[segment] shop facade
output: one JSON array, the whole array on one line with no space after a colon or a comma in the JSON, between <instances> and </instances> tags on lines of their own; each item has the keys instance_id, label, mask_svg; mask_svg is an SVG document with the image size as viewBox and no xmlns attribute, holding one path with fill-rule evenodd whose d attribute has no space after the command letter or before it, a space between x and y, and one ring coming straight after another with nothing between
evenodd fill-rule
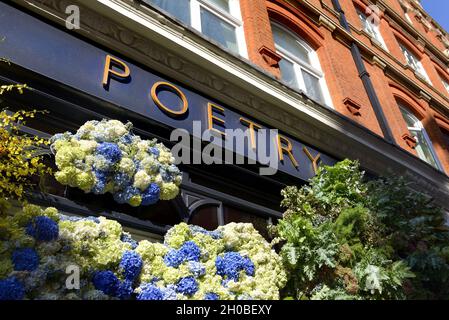
<instances>
[{"instance_id":1,"label":"shop facade","mask_svg":"<svg viewBox=\"0 0 449 320\"><path fill-rule=\"evenodd\" d=\"M447 175L446 159L439 156L442 151L436 151L436 166L431 165L403 147L412 137L390 142L381 124L376 124L374 129L338 111L333 86L326 74L327 86L319 96L291 88L277 78L275 67L283 57L270 48L259 48L260 56L256 59L251 52L228 51L218 43L209 41L199 31L162 10L141 1L50 1L14 1L0 3L0 36L5 39L0 45L0 55L11 61L1 66L1 78L4 83L25 83L32 89L21 95L7 95L4 102L12 109L26 106L50 112L29 125L29 132L48 137L56 133L75 130L87 120L114 119L133 122L135 133L146 138L156 138L168 146L176 145L170 138L174 129L184 129L191 136L190 159L194 159L205 143L198 150L194 148L195 139L207 130L222 136L226 129L276 129L275 136L267 137L268 145L276 152L278 169L275 175L260 175L261 164L207 164L201 161L179 164L184 174L181 193L176 199L145 208L133 208L115 203L107 196L93 197L48 180L48 194L36 194L33 201L40 204L56 206L65 212L87 215L102 215L116 219L138 236L159 239L169 227L182 221L197 224L211 230L230 222L250 222L264 234L266 225L282 216L280 191L287 185L302 185L314 175L319 165L331 165L346 158L359 160L369 176L402 175L413 181L414 188L428 193L449 212L449 179ZM68 29L66 24L69 14L66 10L71 4L80 9L80 29ZM236 36L237 48L255 46L246 28L242 34ZM328 31L338 26L323 15L321 27ZM236 151L234 157L250 158L249 153ZM379 119L375 111L369 111L372 123ZM357 103L350 99L345 104L357 109ZM258 148L262 141L254 141L254 149ZM259 64L269 64L263 69ZM195 124L201 127L197 132Z\"/></svg>"}]
</instances>

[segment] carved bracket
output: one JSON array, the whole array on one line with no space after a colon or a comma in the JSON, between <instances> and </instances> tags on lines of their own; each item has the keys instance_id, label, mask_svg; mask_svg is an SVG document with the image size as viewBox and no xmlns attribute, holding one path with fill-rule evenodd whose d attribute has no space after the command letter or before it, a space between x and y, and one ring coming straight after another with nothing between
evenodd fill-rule
<instances>
[{"instance_id":1,"label":"carved bracket","mask_svg":"<svg viewBox=\"0 0 449 320\"><path fill-rule=\"evenodd\" d=\"M417 145L417 141L416 141L415 137L411 136L409 133L405 133L407 134L402 135L402 138L411 149L415 149Z\"/></svg>"},{"instance_id":2,"label":"carved bracket","mask_svg":"<svg viewBox=\"0 0 449 320\"><path fill-rule=\"evenodd\" d=\"M361 116L361 111L360 113L361 106L360 104L348 97L344 99L343 102L352 115L357 116Z\"/></svg>"},{"instance_id":3,"label":"carved bracket","mask_svg":"<svg viewBox=\"0 0 449 320\"><path fill-rule=\"evenodd\" d=\"M265 46L262 46L259 50L260 55L261 55L266 63L271 67L279 67L279 62L282 58L281 56L274 51L269 48Z\"/></svg>"}]
</instances>

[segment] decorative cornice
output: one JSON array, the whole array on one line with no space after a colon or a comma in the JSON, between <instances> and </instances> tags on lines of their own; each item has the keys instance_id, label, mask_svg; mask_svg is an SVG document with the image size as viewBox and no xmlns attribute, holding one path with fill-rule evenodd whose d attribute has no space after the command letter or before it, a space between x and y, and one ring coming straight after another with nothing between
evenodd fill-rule
<instances>
[{"instance_id":1,"label":"decorative cornice","mask_svg":"<svg viewBox=\"0 0 449 320\"><path fill-rule=\"evenodd\" d=\"M372 59L372 63L375 65L376 65L382 69L383 70L385 70L387 66L387 64L380 59L377 55L373 55Z\"/></svg>"},{"instance_id":2,"label":"decorative cornice","mask_svg":"<svg viewBox=\"0 0 449 320\"><path fill-rule=\"evenodd\" d=\"M428 94L421 90L420 93L420 98L421 98L427 102L431 102L432 98L432 97L428 95Z\"/></svg>"},{"instance_id":3,"label":"decorative cornice","mask_svg":"<svg viewBox=\"0 0 449 320\"><path fill-rule=\"evenodd\" d=\"M325 27L332 32L336 29L336 24L325 16L321 14L319 17L319 25Z\"/></svg>"}]
</instances>

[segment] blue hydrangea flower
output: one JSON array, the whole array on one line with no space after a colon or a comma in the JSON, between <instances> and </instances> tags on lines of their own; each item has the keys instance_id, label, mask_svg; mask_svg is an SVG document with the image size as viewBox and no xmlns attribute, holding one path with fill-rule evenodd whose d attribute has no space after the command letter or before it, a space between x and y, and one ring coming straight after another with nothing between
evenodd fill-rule
<instances>
[{"instance_id":1,"label":"blue hydrangea flower","mask_svg":"<svg viewBox=\"0 0 449 320\"><path fill-rule=\"evenodd\" d=\"M24 299L25 295L25 290L23 284L15 277L10 277L0 281L0 301L9 300L20 300Z\"/></svg>"},{"instance_id":2,"label":"blue hydrangea flower","mask_svg":"<svg viewBox=\"0 0 449 320\"><path fill-rule=\"evenodd\" d=\"M158 202L160 197L160 188L157 184L153 183L151 183L149 187L142 193L142 202L141 204L145 206L154 204Z\"/></svg>"},{"instance_id":3,"label":"blue hydrangea flower","mask_svg":"<svg viewBox=\"0 0 449 320\"><path fill-rule=\"evenodd\" d=\"M138 242L132 238L129 234L125 233L122 233L121 236L120 240L123 242L131 244L131 248L134 250L138 246Z\"/></svg>"},{"instance_id":4,"label":"blue hydrangea flower","mask_svg":"<svg viewBox=\"0 0 449 320\"><path fill-rule=\"evenodd\" d=\"M125 135L120 138L120 142L127 145L132 144L133 140L133 136L131 134L127 134Z\"/></svg>"},{"instance_id":5,"label":"blue hydrangea flower","mask_svg":"<svg viewBox=\"0 0 449 320\"><path fill-rule=\"evenodd\" d=\"M145 284L140 287L141 291L137 296L137 300L163 300L164 297L162 291L158 288L152 284L148 283L146 284Z\"/></svg>"},{"instance_id":6,"label":"blue hydrangea flower","mask_svg":"<svg viewBox=\"0 0 449 320\"><path fill-rule=\"evenodd\" d=\"M160 289L163 295L163 300L177 300L176 286L174 285L169 285L165 288L162 288Z\"/></svg>"},{"instance_id":7,"label":"blue hydrangea flower","mask_svg":"<svg viewBox=\"0 0 449 320\"><path fill-rule=\"evenodd\" d=\"M117 144L114 143L104 142L98 145L96 150L97 154L101 155L107 159L111 164L114 164L121 160L122 154L121 150L120 149Z\"/></svg>"},{"instance_id":8,"label":"blue hydrangea flower","mask_svg":"<svg viewBox=\"0 0 449 320\"><path fill-rule=\"evenodd\" d=\"M185 261L199 261L200 259L201 252L199 247L192 241L188 241L183 244L179 250Z\"/></svg>"},{"instance_id":9,"label":"blue hydrangea flower","mask_svg":"<svg viewBox=\"0 0 449 320\"><path fill-rule=\"evenodd\" d=\"M254 276L255 274L255 266L254 264L249 257L245 257L243 263L246 274L250 276Z\"/></svg>"},{"instance_id":10,"label":"blue hydrangea flower","mask_svg":"<svg viewBox=\"0 0 449 320\"><path fill-rule=\"evenodd\" d=\"M37 252L32 248L25 248L21 249L18 249L13 252L12 257L12 261L14 266L14 270L19 271L32 271L36 270L39 264L39 256Z\"/></svg>"},{"instance_id":11,"label":"blue hydrangea flower","mask_svg":"<svg viewBox=\"0 0 449 320\"><path fill-rule=\"evenodd\" d=\"M121 172L117 172L113 177L113 181L115 185L118 189L125 189L129 186L131 185L131 177L125 173Z\"/></svg>"},{"instance_id":12,"label":"blue hydrangea flower","mask_svg":"<svg viewBox=\"0 0 449 320\"><path fill-rule=\"evenodd\" d=\"M159 157L160 153L159 149L156 147L150 147L149 150L149 152L153 154L154 155L156 156L154 157Z\"/></svg>"},{"instance_id":13,"label":"blue hydrangea flower","mask_svg":"<svg viewBox=\"0 0 449 320\"><path fill-rule=\"evenodd\" d=\"M219 295L215 293L211 292L208 293L207 292L204 298L204 300L219 300Z\"/></svg>"},{"instance_id":14,"label":"blue hydrangea flower","mask_svg":"<svg viewBox=\"0 0 449 320\"><path fill-rule=\"evenodd\" d=\"M182 255L176 250L172 249L174 250L171 250L166 254L164 258L164 262L167 266L176 268L183 263L184 260Z\"/></svg>"},{"instance_id":15,"label":"blue hydrangea flower","mask_svg":"<svg viewBox=\"0 0 449 320\"><path fill-rule=\"evenodd\" d=\"M192 274L197 278L202 276L206 273L206 269L204 265L203 265L199 262L194 261L190 261L189 264L189 269Z\"/></svg>"},{"instance_id":16,"label":"blue hydrangea flower","mask_svg":"<svg viewBox=\"0 0 449 320\"><path fill-rule=\"evenodd\" d=\"M139 190L137 188L130 186L128 186L125 190L118 192L117 191L114 195L114 200L119 203L122 204L128 203L130 199L134 196L139 194Z\"/></svg>"},{"instance_id":17,"label":"blue hydrangea flower","mask_svg":"<svg viewBox=\"0 0 449 320\"><path fill-rule=\"evenodd\" d=\"M59 235L59 227L57 223L49 217L43 216L39 216L34 218L33 218L26 228L26 233L34 238L39 241L52 241L57 239Z\"/></svg>"},{"instance_id":18,"label":"blue hydrangea flower","mask_svg":"<svg viewBox=\"0 0 449 320\"><path fill-rule=\"evenodd\" d=\"M106 187L107 183L108 173L103 171L97 170L94 171L96 178L96 182L93 188L92 187L92 192L95 194L104 194L105 192Z\"/></svg>"},{"instance_id":19,"label":"blue hydrangea flower","mask_svg":"<svg viewBox=\"0 0 449 320\"><path fill-rule=\"evenodd\" d=\"M126 300L131 298L134 290L132 286L133 282L128 280L126 280L124 281L119 283L115 296L122 300Z\"/></svg>"},{"instance_id":20,"label":"blue hydrangea flower","mask_svg":"<svg viewBox=\"0 0 449 320\"><path fill-rule=\"evenodd\" d=\"M99 290L108 295L112 296L116 296L118 288L119 288L120 282L119 280L112 271L100 271L95 273L92 280L93 284L97 290Z\"/></svg>"},{"instance_id":21,"label":"blue hydrangea flower","mask_svg":"<svg viewBox=\"0 0 449 320\"><path fill-rule=\"evenodd\" d=\"M215 265L217 270L217 274L221 276L231 280L238 281L239 277L239 272L243 270L245 271L247 275L253 276L255 271L253 262L247 257L243 257L237 252L226 252L223 256L219 256L216 258Z\"/></svg>"},{"instance_id":22,"label":"blue hydrangea flower","mask_svg":"<svg viewBox=\"0 0 449 320\"><path fill-rule=\"evenodd\" d=\"M205 229L195 225L190 225L189 227L190 231L194 234L199 233L207 235L216 240L221 239L222 237L222 235L218 230L212 231L205 230Z\"/></svg>"},{"instance_id":23,"label":"blue hydrangea flower","mask_svg":"<svg viewBox=\"0 0 449 320\"><path fill-rule=\"evenodd\" d=\"M185 295L191 296L197 292L198 288L198 284L196 280L192 277L186 277L180 279L177 284L176 291Z\"/></svg>"},{"instance_id":24,"label":"blue hydrangea flower","mask_svg":"<svg viewBox=\"0 0 449 320\"><path fill-rule=\"evenodd\" d=\"M138 277L140 273L143 265L143 262L139 254L134 251L125 251L122 258L119 266L121 269L126 280L133 281Z\"/></svg>"},{"instance_id":25,"label":"blue hydrangea flower","mask_svg":"<svg viewBox=\"0 0 449 320\"><path fill-rule=\"evenodd\" d=\"M200 259L201 251L199 247L192 241L187 241L177 250L170 250L164 258L164 263L168 266L176 268L181 264L186 261L199 261Z\"/></svg>"}]
</instances>

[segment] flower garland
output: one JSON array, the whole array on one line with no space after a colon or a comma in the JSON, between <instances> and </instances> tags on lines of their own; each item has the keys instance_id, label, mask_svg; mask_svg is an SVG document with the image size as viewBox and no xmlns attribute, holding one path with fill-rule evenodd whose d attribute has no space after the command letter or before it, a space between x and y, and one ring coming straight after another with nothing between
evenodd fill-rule
<instances>
[{"instance_id":1,"label":"flower garland","mask_svg":"<svg viewBox=\"0 0 449 320\"><path fill-rule=\"evenodd\" d=\"M59 171L55 173L56 180L62 184L78 188L88 193L100 194L111 193L115 201L121 204L127 203L132 206L145 206L154 204L160 200L171 200L178 195L182 177L181 173L174 163L175 159L168 148L154 140L143 140L138 136L131 134L132 123L125 124L116 120L103 120L101 121L89 121L79 128L76 134L67 133L54 135L51 140L51 147Z\"/></svg>"},{"instance_id":2,"label":"flower garland","mask_svg":"<svg viewBox=\"0 0 449 320\"><path fill-rule=\"evenodd\" d=\"M45 209L32 205L27 205L21 210L0 217L0 300L39 299L115 299L170 300L203 299L207 300L228 299L279 299L279 291L287 281L280 258L251 224L230 224L211 231L182 223L169 230L163 243L154 243L144 240L138 243L125 233L119 223L102 217L92 217L84 218L61 215L54 207ZM79 289L66 287L72 266L79 268Z\"/></svg>"}]
</instances>

